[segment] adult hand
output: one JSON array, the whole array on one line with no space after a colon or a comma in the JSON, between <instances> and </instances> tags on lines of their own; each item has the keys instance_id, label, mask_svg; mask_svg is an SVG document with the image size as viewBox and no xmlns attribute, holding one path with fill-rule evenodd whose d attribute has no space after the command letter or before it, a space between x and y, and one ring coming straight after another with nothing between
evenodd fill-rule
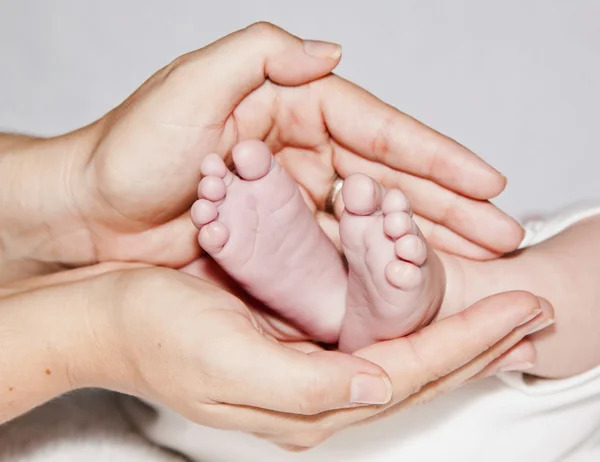
<instances>
[{"instance_id":1,"label":"adult hand","mask_svg":"<svg viewBox=\"0 0 600 462\"><path fill-rule=\"evenodd\" d=\"M156 73L122 104L84 131L94 149L72 169L72 201L89 235L88 255L75 261L134 260L176 267L189 263L199 254L196 233L187 216L199 183L201 157L215 151L228 159L232 147L242 139L255 138L264 140L305 190L308 202L321 210L335 170L343 177L355 171L364 171L386 186L403 188L421 217L422 230L436 247L475 258L484 258L516 248L522 236L520 227L485 200L499 194L506 184L502 176L467 149L387 105L360 88L330 73L340 60L340 48L333 44L301 40L274 26L262 22L232 34L200 50L184 55Z\"/></svg>"},{"instance_id":2,"label":"adult hand","mask_svg":"<svg viewBox=\"0 0 600 462\"><path fill-rule=\"evenodd\" d=\"M393 397L389 404L326 412L311 416L291 416L275 428L267 424L257 435L290 450L304 450L318 445L340 430L350 425L365 423L428 401L467 382L494 375L522 362L535 362L536 351L526 336L547 324L548 319L554 319L554 310L546 300L538 298L529 293L516 291L499 294L480 301L463 312L442 320L406 337L372 345L354 354L381 366L389 374L393 387ZM252 417L256 428L275 415L265 412L264 419L258 419L248 410L246 417L239 415L234 428L241 429L249 427L246 423ZM314 351L317 347L297 342L297 347L306 352Z\"/></svg>"},{"instance_id":3,"label":"adult hand","mask_svg":"<svg viewBox=\"0 0 600 462\"><path fill-rule=\"evenodd\" d=\"M282 444L306 447L315 445L340 428L382 413L398 402L409 405L464 382L488 366L552 313L547 305L537 318L514 329L534 314L541 301L525 293L506 294L482 302L461 314L450 317L408 337L374 345L353 355L324 351L307 342L283 345L261 329L261 318L253 315L239 299L209 283L177 271L120 264L106 264L15 283L0 294L0 312L6 333L1 342L3 354L17 359L0 379L0 394L5 405L0 408L0 421L5 421L61 393L80 387L101 387L121 391L164 404L196 422L210 426L256 433ZM375 362L388 369L388 376Z\"/></svg>"},{"instance_id":4,"label":"adult hand","mask_svg":"<svg viewBox=\"0 0 600 462\"><path fill-rule=\"evenodd\" d=\"M378 343L351 355L324 350L309 342L282 342L265 331L266 326L279 337L279 333L232 295L198 278L165 269L147 269L121 274L119 286L123 302L120 306L119 328L112 330L118 338L127 338L122 370L135 372L120 377L115 373L95 384L133 394L165 405L197 423L217 428L250 432L289 448L300 449L315 446L342 428L423 402L477 377L492 375L514 358L511 354L528 334L554 316L552 307L544 300L525 292L509 292L486 299L461 313L442 320L404 338ZM165 310L166 303L176 309ZM363 387L356 387L355 377Z\"/></svg>"},{"instance_id":5,"label":"adult hand","mask_svg":"<svg viewBox=\"0 0 600 462\"><path fill-rule=\"evenodd\" d=\"M212 284L175 270L120 264L105 264L13 283L0 292L0 323L5 333L0 340L1 357L11 358L0 379L0 423L30 409L59 394L81 387L96 387L112 389L153 400L178 411L196 422L215 427L233 425L238 409L267 409L278 413L274 425L288 414L306 414L369 403L385 403L391 399L391 385L385 371L366 360L341 353L320 351L309 355L280 344L261 328L260 322L239 299ZM254 430L249 421L247 430Z\"/></svg>"}]
</instances>

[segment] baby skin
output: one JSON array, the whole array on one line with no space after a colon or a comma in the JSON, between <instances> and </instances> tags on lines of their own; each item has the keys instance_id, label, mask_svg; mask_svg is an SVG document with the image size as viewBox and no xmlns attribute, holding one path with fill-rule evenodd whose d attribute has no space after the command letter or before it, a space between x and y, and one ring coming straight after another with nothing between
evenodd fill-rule
<instances>
[{"instance_id":1,"label":"baby skin","mask_svg":"<svg viewBox=\"0 0 600 462\"><path fill-rule=\"evenodd\" d=\"M218 155L212 154L204 158L201 168L203 176L198 188L198 201L192 206L191 219L199 230L199 244L218 264L250 294L281 316L291 321L313 339L332 344L337 342L340 350L351 352L378 341L404 336L431 322L440 309L445 294L446 278L444 267L436 254L431 251L412 218L409 200L398 190L386 191L368 176L356 173L345 180L342 191L345 208L340 223L340 236L348 270L335 247L319 226L305 202L296 183L278 163L264 143L252 140L242 142L233 149L232 156L237 174L231 173Z\"/></svg>"}]
</instances>

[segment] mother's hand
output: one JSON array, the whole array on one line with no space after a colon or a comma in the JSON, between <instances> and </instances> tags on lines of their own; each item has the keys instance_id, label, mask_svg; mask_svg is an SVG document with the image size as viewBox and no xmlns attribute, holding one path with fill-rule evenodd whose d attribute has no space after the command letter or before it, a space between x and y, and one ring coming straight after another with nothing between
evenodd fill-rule
<instances>
[{"instance_id":1,"label":"mother's hand","mask_svg":"<svg viewBox=\"0 0 600 462\"><path fill-rule=\"evenodd\" d=\"M535 350L525 337L545 324L554 317L553 309L549 303L526 292L514 292L499 294L482 300L463 312L442 320L406 337L372 345L354 354L381 366L389 374L393 387L393 398L388 404L327 412L312 416L291 416L274 429L270 426L258 435L291 450L304 450L319 444L346 426L370 421L418 404L426 402L469 381L494 375L500 371L510 367L513 362L535 361ZM300 344L299 348L307 352L316 349L305 344ZM272 413L262 411L266 416L273 417ZM256 419L257 426L262 420Z\"/></svg>"},{"instance_id":2,"label":"mother's hand","mask_svg":"<svg viewBox=\"0 0 600 462\"><path fill-rule=\"evenodd\" d=\"M70 256L73 261L135 260L175 267L194 261L200 251L187 213L196 196L202 157L213 151L227 157L235 144L244 138L263 139L305 190L309 203L322 209L335 169L342 177L359 170L369 174L386 186L401 187L411 199L425 234L437 248L481 259L516 248L521 238L521 227L485 200L501 192L505 184L503 177L467 149L375 98L370 93L329 72L339 63L340 49L332 44L302 40L270 24L260 23L232 34L204 48L182 56L151 77L128 100L77 135L87 140L78 145L91 147L89 156L78 160L72 169L71 201L90 240L88 255Z\"/></svg>"},{"instance_id":3,"label":"mother's hand","mask_svg":"<svg viewBox=\"0 0 600 462\"><path fill-rule=\"evenodd\" d=\"M61 393L80 387L109 388L160 402L196 422L218 428L235 429L258 434L280 444L310 447L347 425L376 416L400 402L402 407L426 399L473 377L523 338L531 329L551 315L549 306L535 319L514 330L539 308L540 300L526 293L508 293L483 301L463 313L448 318L407 337L374 345L352 355L318 350L310 344L283 345L263 329L262 318L254 315L239 299L212 284L175 270L107 264L18 282L0 293L0 321L6 334L0 343L3 355L14 359L0 378L0 423L9 419Z\"/></svg>"},{"instance_id":4,"label":"mother's hand","mask_svg":"<svg viewBox=\"0 0 600 462\"><path fill-rule=\"evenodd\" d=\"M143 271L137 270L120 276L121 307L117 332L128 335L125 362L135 373L115 382L115 374L104 386L137 395L164 404L197 423L217 428L250 432L282 445L299 449L314 446L344 427L428 400L481 374L492 375L503 365L500 358L533 330L554 316L552 307L545 301L525 292L509 292L486 299L461 313L442 320L404 338L375 344L352 355L323 350L308 342L282 343L276 337L289 338L289 332L282 333L261 314L250 310L237 298L216 286L195 277L165 269L150 269ZM198 267L189 272L206 275L207 269ZM166 311L167 304L174 307Z\"/></svg>"},{"instance_id":5,"label":"mother's hand","mask_svg":"<svg viewBox=\"0 0 600 462\"><path fill-rule=\"evenodd\" d=\"M367 403L385 403L391 399L391 383L381 368L364 359L336 352L323 351L307 354L280 344L261 328L262 318L254 316L241 300L213 284L175 270L114 262L16 282L0 291L0 359L11 358L0 376L0 424L59 394L81 387L108 388L159 402L204 425L226 428L239 425L238 418L247 416L251 409L260 419L263 408L275 412L275 417L264 420L256 427L249 420L241 427L250 432L269 424L273 429L292 414L309 414Z\"/></svg>"}]
</instances>

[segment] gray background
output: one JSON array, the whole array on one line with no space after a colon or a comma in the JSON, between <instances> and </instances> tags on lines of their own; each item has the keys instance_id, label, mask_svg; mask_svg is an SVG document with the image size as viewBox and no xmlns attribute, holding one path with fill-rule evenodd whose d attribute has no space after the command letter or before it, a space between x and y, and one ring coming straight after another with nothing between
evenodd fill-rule
<instances>
[{"instance_id":1,"label":"gray background","mask_svg":"<svg viewBox=\"0 0 600 462\"><path fill-rule=\"evenodd\" d=\"M510 185L496 203L517 217L531 212L550 211L575 201L600 199L598 134L600 99L600 1L467 0L441 1L422 0L354 1L301 0L297 1L189 1L107 0L97 2L69 0L0 0L0 129L50 135L70 130L92 121L124 99L151 74L181 53L203 46L232 31L258 20L268 20L302 37L330 40L343 44L344 56L338 72L404 111L465 144L508 176Z\"/></svg>"}]
</instances>

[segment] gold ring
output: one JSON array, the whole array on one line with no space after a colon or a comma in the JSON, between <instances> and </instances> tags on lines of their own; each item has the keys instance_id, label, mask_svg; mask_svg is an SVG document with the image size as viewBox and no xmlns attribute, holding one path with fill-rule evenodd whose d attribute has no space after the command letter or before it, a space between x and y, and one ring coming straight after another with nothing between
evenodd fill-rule
<instances>
[{"instance_id":1,"label":"gold ring","mask_svg":"<svg viewBox=\"0 0 600 462\"><path fill-rule=\"evenodd\" d=\"M337 199L342 189L343 184L343 180L339 175L335 174L330 187L330 190L325 200L324 208L326 213L334 215L334 207Z\"/></svg>"}]
</instances>

